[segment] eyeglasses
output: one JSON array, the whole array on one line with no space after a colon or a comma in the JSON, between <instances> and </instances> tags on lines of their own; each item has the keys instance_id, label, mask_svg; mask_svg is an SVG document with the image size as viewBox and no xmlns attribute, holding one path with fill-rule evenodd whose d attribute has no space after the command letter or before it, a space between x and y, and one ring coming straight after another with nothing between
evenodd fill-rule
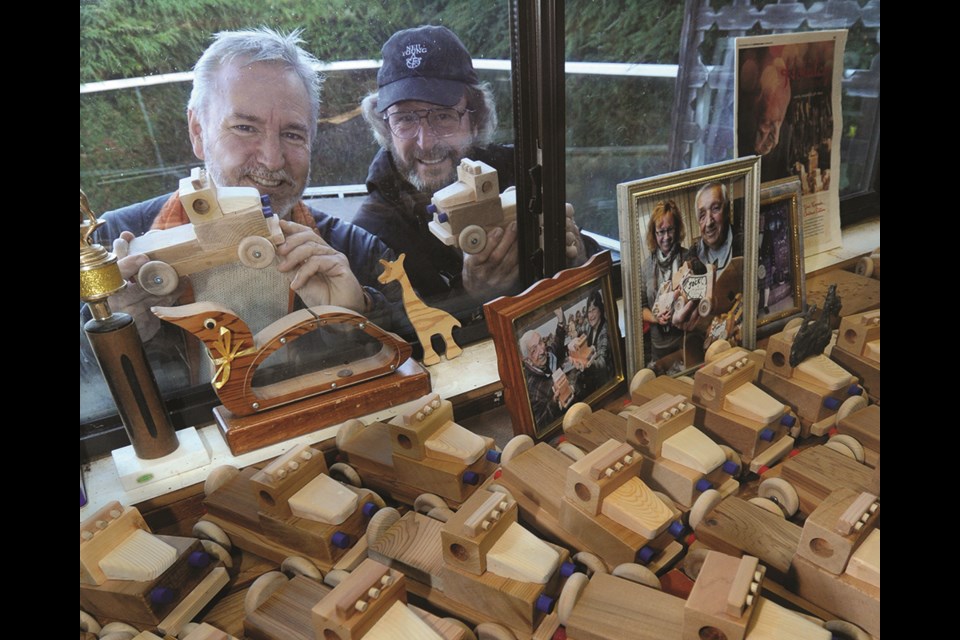
<instances>
[{"instance_id":1,"label":"eyeglasses","mask_svg":"<svg viewBox=\"0 0 960 640\"><path fill-rule=\"evenodd\" d=\"M660 229L655 229L655 235L658 237L664 237L675 234L675 228L671 227Z\"/></svg>"},{"instance_id":2,"label":"eyeglasses","mask_svg":"<svg viewBox=\"0 0 960 640\"><path fill-rule=\"evenodd\" d=\"M411 139L417 137L421 129L421 121L425 118L433 134L438 137L448 137L455 134L459 129L462 117L466 114L475 111L470 109L458 110L454 108L442 108L438 109L427 109L392 113L384 116L393 134L401 139Z\"/></svg>"}]
</instances>

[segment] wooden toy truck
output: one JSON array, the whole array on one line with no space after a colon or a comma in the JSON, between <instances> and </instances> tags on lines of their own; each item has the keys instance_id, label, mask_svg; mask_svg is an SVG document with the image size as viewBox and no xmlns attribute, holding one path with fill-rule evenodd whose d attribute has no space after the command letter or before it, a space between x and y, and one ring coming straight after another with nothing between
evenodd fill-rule
<instances>
[{"instance_id":1,"label":"wooden toy truck","mask_svg":"<svg viewBox=\"0 0 960 640\"><path fill-rule=\"evenodd\" d=\"M706 638L732 640L830 640L831 632L816 623L788 610L760 595L766 568L753 556L738 558L711 550L705 557L698 577L687 600L659 591L660 586L633 582L611 574L596 573L590 578L581 573L573 574L565 585L557 605L559 622L564 625L566 637L581 640L701 640Z\"/></svg>"},{"instance_id":2,"label":"wooden toy truck","mask_svg":"<svg viewBox=\"0 0 960 640\"><path fill-rule=\"evenodd\" d=\"M246 637L255 640L382 640L396 638L415 638L423 640L475 640L475 636L464 624L453 618L440 618L407 603L407 580L403 574L371 559L366 559L353 571L334 582L333 587L304 576L296 575L291 579L276 571L265 574L252 584L246 596L244 627Z\"/></svg>"},{"instance_id":3,"label":"wooden toy truck","mask_svg":"<svg viewBox=\"0 0 960 640\"><path fill-rule=\"evenodd\" d=\"M232 564L228 552L219 545L193 538L153 534L137 509L111 502L80 524L80 591L81 627L96 628L95 619L120 621L134 626L133 635L143 628L157 629L161 634L177 634L229 581L226 567Z\"/></svg>"},{"instance_id":4,"label":"wooden toy truck","mask_svg":"<svg viewBox=\"0 0 960 640\"><path fill-rule=\"evenodd\" d=\"M880 637L880 566L879 499L876 494L843 488L832 493L806 518L803 528L785 519L782 513L777 514L749 503L738 497L721 498L709 492L700 497L693 510L702 514L695 520L691 517L698 543L732 555L748 554L758 557L769 569L768 576L804 601L801 606L811 604L863 628L874 637Z\"/></svg>"},{"instance_id":5,"label":"wooden toy truck","mask_svg":"<svg viewBox=\"0 0 960 640\"><path fill-rule=\"evenodd\" d=\"M876 403L880 403L880 310L875 310L844 317L841 321L836 342L831 351L830 357L844 368L860 378L869 398Z\"/></svg>"},{"instance_id":6,"label":"wooden toy truck","mask_svg":"<svg viewBox=\"0 0 960 640\"><path fill-rule=\"evenodd\" d=\"M515 496L525 519L539 530L573 548L595 555L601 563L611 567L627 562L647 565L656 571L668 568L683 548L672 538L682 533L681 513L670 501L661 499L640 477L644 457L630 445L610 439L576 462L546 443L534 444L529 436L521 435L514 438L505 446L501 456L501 473L495 482Z\"/></svg>"},{"instance_id":7,"label":"wooden toy truck","mask_svg":"<svg viewBox=\"0 0 960 640\"><path fill-rule=\"evenodd\" d=\"M543 625L552 624L546 617L551 613L562 577L574 572L565 549L543 542L518 523L518 506L511 494L495 486L487 486L473 493L455 514L440 503L430 505L428 501L403 515L389 507L378 513L370 523L367 540L369 557L404 573L409 580L408 591L428 600L431 604L460 618L474 623L498 625L510 633L504 637L530 638ZM430 506L431 516L420 513Z\"/></svg>"},{"instance_id":8,"label":"wooden toy truck","mask_svg":"<svg viewBox=\"0 0 960 640\"><path fill-rule=\"evenodd\" d=\"M351 482L358 485L362 482L399 501L412 504L417 496L426 492L437 494L453 507L462 504L497 467L487 456L496 449L493 439L474 434L453 421L452 403L433 393L420 398L415 409L397 416L387 424L375 422L365 426L357 419L342 424L335 440L345 462L334 466L334 473L341 473Z\"/></svg>"},{"instance_id":9,"label":"wooden toy truck","mask_svg":"<svg viewBox=\"0 0 960 640\"><path fill-rule=\"evenodd\" d=\"M322 452L307 445L298 445L261 469L249 468L239 471L230 465L213 469L204 486L206 514L195 526L194 534L228 545L232 542L238 547L277 562L302 556L315 565L312 575L321 575L317 568L327 571L343 558L363 551L350 551L363 536L370 518L384 503L378 495L370 490L346 485L331 478Z\"/></svg>"},{"instance_id":10,"label":"wooden toy truck","mask_svg":"<svg viewBox=\"0 0 960 640\"><path fill-rule=\"evenodd\" d=\"M238 260L247 267L264 268L272 264L276 253L275 247L284 241L277 216L263 210L259 192L253 187L217 187L204 168L194 168L190 176L180 180L179 198L191 223L149 233L130 241L129 254L146 254L152 259L142 266L138 274L138 281L146 291L155 295L165 295L175 290L181 277Z\"/></svg>"},{"instance_id":11,"label":"wooden toy truck","mask_svg":"<svg viewBox=\"0 0 960 640\"><path fill-rule=\"evenodd\" d=\"M628 443L643 454L640 476L652 489L662 492L688 510L703 491L716 488L726 495L736 493L740 485L736 480L741 470L739 455L729 447L718 445L694 425L695 407L691 401L681 395L663 394L640 406L628 406L618 416L603 410L592 412L587 404L577 404L565 414L563 426L566 442L558 445L558 449L565 452L571 445L582 451L573 453L577 457L584 451L592 451L610 439Z\"/></svg>"},{"instance_id":12,"label":"wooden toy truck","mask_svg":"<svg viewBox=\"0 0 960 640\"><path fill-rule=\"evenodd\" d=\"M759 385L776 398L790 405L799 418L802 437L822 435L835 425L838 418L866 405L866 400L862 398L863 390L856 377L821 353L805 358L795 366L791 364L791 350L801 325L795 325L771 337L768 342L763 368L759 377Z\"/></svg>"},{"instance_id":13,"label":"wooden toy truck","mask_svg":"<svg viewBox=\"0 0 960 640\"><path fill-rule=\"evenodd\" d=\"M466 253L475 254L483 250L487 242L487 234L496 227L503 227L516 219L516 192L512 187L500 194L497 170L485 163L464 158L457 169L458 181L435 193L427 212L433 213L433 219L429 224L430 231L446 245L458 247Z\"/></svg>"}]
</instances>

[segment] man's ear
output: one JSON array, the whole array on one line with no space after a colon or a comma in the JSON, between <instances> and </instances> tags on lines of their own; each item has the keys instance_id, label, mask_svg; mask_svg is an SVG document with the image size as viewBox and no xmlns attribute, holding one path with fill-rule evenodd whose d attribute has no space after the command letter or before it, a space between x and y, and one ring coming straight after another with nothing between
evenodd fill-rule
<instances>
[{"instance_id":1,"label":"man's ear","mask_svg":"<svg viewBox=\"0 0 960 640\"><path fill-rule=\"evenodd\" d=\"M202 129L199 116L193 109L188 109L188 126L191 145L194 153L197 158L201 160L205 160L203 147L202 134Z\"/></svg>"}]
</instances>

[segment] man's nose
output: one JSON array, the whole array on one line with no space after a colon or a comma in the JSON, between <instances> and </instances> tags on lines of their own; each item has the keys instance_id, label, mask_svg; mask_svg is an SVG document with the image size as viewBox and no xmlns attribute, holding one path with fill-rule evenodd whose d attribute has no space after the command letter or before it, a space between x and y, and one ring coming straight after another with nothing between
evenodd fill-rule
<instances>
[{"instance_id":1,"label":"man's nose","mask_svg":"<svg viewBox=\"0 0 960 640\"><path fill-rule=\"evenodd\" d=\"M431 149L435 144L437 138L426 119L421 119L421 126L416 139L419 147L424 150Z\"/></svg>"},{"instance_id":2,"label":"man's nose","mask_svg":"<svg viewBox=\"0 0 960 640\"><path fill-rule=\"evenodd\" d=\"M284 162L283 148L280 140L278 136L267 135L262 138L258 146L258 162L270 170L278 170L283 168Z\"/></svg>"}]
</instances>

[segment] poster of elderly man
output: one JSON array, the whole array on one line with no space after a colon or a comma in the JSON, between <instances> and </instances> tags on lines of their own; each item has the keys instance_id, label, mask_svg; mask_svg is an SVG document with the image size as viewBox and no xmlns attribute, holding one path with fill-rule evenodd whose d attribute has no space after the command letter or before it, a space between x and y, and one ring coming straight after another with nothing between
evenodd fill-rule
<instances>
[{"instance_id":1,"label":"poster of elderly man","mask_svg":"<svg viewBox=\"0 0 960 640\"><path fill-rule=\"evenodd\" d=\"M761 155L761 179L763 183L792 176L800 178L803 196L804 243L808 256L840 245L839 197L840 181L840 132L841 128L840 89L846 31L840 30L736 38L736 147L738 156Z\"/></svg>"}]
</instances>

